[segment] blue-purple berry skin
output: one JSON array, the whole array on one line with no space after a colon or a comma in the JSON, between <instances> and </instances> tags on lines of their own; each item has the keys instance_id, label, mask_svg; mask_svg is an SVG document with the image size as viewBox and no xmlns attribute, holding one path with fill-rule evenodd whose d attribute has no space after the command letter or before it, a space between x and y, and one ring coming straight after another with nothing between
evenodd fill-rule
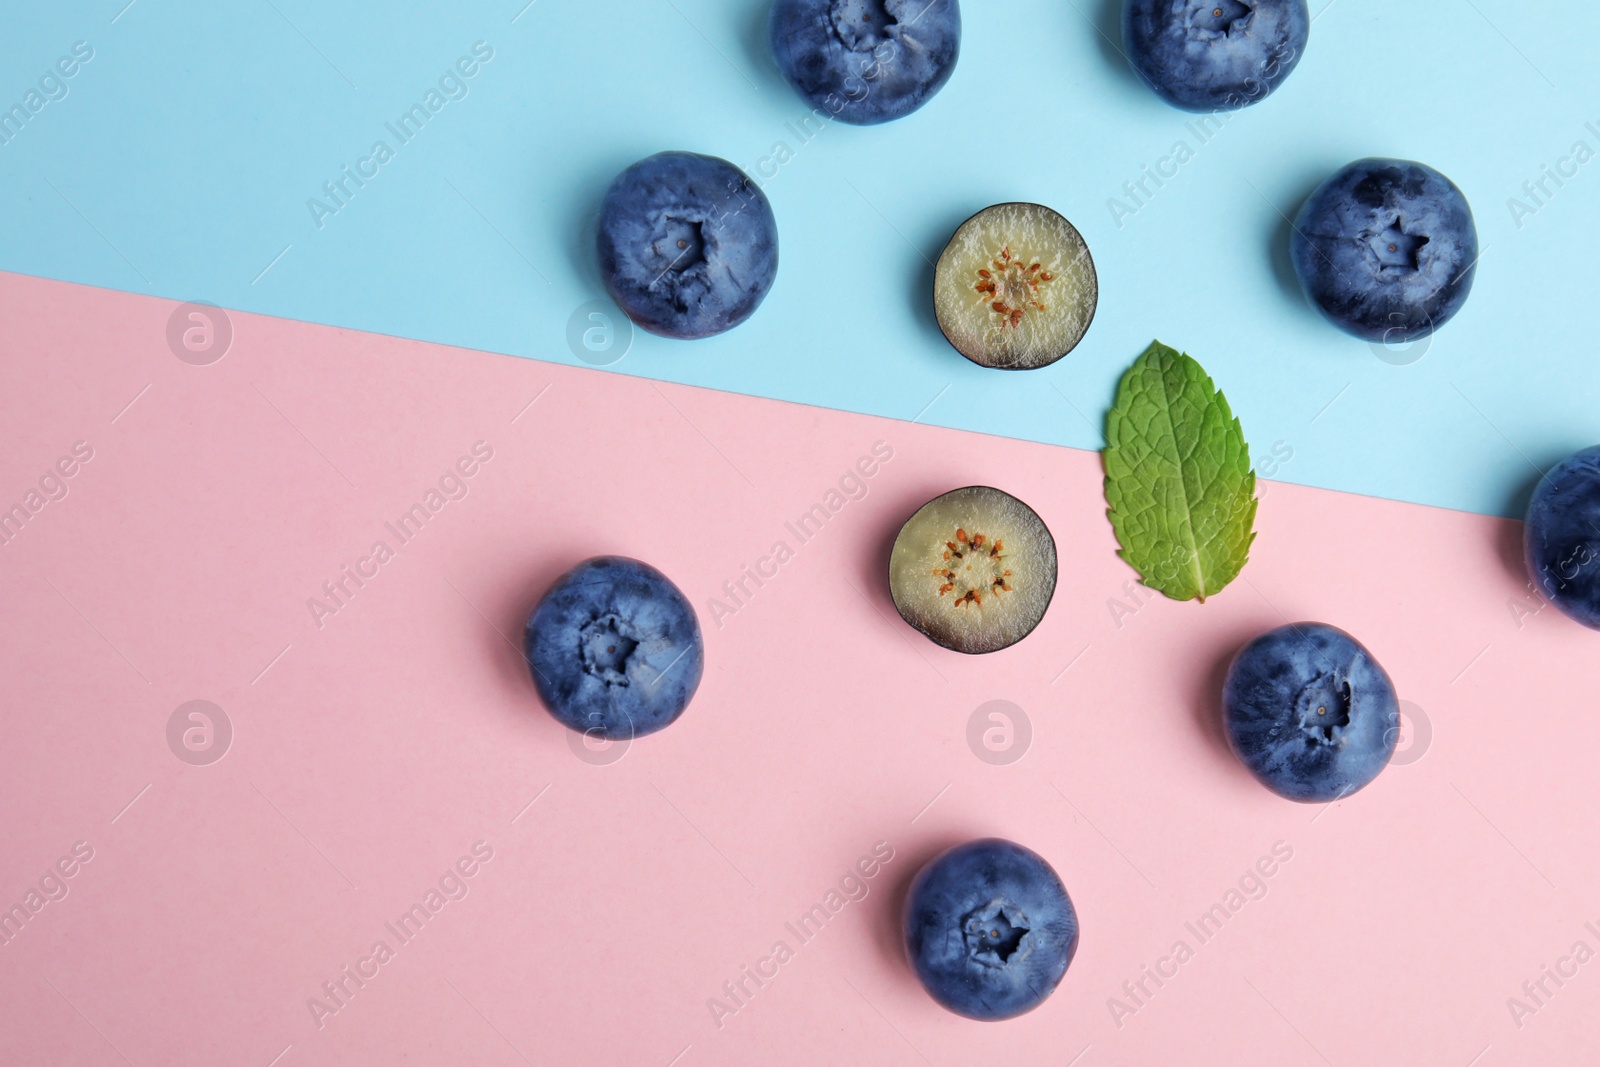
<instances>
[{"instance_id":1,"label":"blue-purple berry skin","mask_svg":"<svg viewBox=\"0 0 1600 1067\"><path fill-rule=\"evenodd\" d=\"M1576 453L1550 470L1535 488L1525 527L1525 548L1528 571L1539 592L1565 615L1587 627L1600 630L1600 445Z\"/></svg>"},{"instance_id":2,"label":"blue-purple berry skin","mask_svg":"<svg viewBox=\"0 0 1600 1067\"><path fill-rule=\"evenodd\" d=\"M600 273L611 296L634 323L651 332L679 339L705 338L730 330L752 316L773 285L778 267L778 228L769 202L759 187L736 166L718 157L667 150L627 167L611 184L602 203L597 243Z\"/></svg>"},{"instance_id":3,"label":"blue-purple berry skin","mask_svg":"<svg viewBox=\"0 0 1600 1067\"><path fill-rule=\"evenodd\" d=\"M1137 74L1169 105L1192 112L1232 111L1258 102L1278 88L1294 69L1305 52L1311 21L1307 0L1123 0L1123 35L1126 52Z\"/></svg>"},{"instance_id":4,"label":"blue-purple berry skin","mask_svg":"<svg viewBox=\"0 0 1600 1067\"><path fill-rule=\"evenodd\" d=\"M558 578L531 613L525 629L524 652L538 694L554 718L574 730L607 740L626 740L656 732L676 721L691 701L703 674L703 639L692 605L672 581L652 566L627 557L607 556L585 560Z\"/></svg>"},{"instance_id":5,"label":"blue-purple berry skin","mask_svg":"<svg viewBox=\"0 0 1600 1067\"><path fill-rule=\"evenodd\" d=\"M1315 190L1300 209L1291 234L1291 260L1306 296L1322 315L1344 331L1369 342L1402 343L1426 337L1459 313L1471 290L1480 249L1472 211L1462 191L1437 169L1413 161L1368 157L1345 166Z\"/></svg>"},{"instance_id":6,"label":"blue-purple berry skin","mask_svg":"<svg viewBox=\"0 0 1600 1067\"><path fill-rule=\"evenodd\" d=\"M1276 628L1252 640L1233 659L1221 695L1228 743L1249 771L1263 784L1285 798L1307 803L1339 800L1365 787L1387 766L1399 739L1400 719L1396 691L1387 673L1366 648L1341 629L1321 623L1297 623Z\"/></svg>"},{"instance_id":7,"label":"blue-purple berry skin","mask_svg":"<svg viewBox=\"0 0 1600 1067\"><path fill-rule=\"evenodd\" d=\"M984 838L956 846L933 858L915 877L908 892L904 916L905 942L910 963L927 992L946 1009L969 1018L987 1021L1008 1019L1034 1009L1051 995L1064 976L1078 947L1079 931L1078 915L1060 878L1045 859L1022 845L998 838Z\"/></svg>"},{"instance_id":8,"label":"blue-purple berry skin","mask_svg":"<svg viewBox=\"0 0 1600 1067\"><path fill-rule=\"evenodd\" d=\"M873 125L899 119L925 105L951 78L960 52L961 20L958 0L774 0L769 17L769 41L775 61L788 82L820 117L858 125Z\"/></svg>"}]
</instances>

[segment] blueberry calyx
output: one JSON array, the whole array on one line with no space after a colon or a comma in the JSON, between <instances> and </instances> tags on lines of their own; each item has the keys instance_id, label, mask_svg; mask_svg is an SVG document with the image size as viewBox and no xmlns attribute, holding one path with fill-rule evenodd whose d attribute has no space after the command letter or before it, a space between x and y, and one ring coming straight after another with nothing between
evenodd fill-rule
<instances>
[{"instance_id":1,"label":"blueberry calyx","mask_svg":"<svg viewBox=\"0 0 1600 1067\"><path fill-rule=\"evenodd\" d=\"M530 614L524 636L524 654L541 701L557 720L574 731L596 738L631 740L667 727L681 715L696 692L704 670L703 641L691 603L664 574L645 563L618 555L587 559L559 577Z\"/></svg>"},{"instance_id":2,"label":"blueberry calyx","mask_svg":"<svg viewBox=\"0 0 1600 1067\"><path fill-rule=\"evenodd\" d=\"M1392 270L1396 271L1415 272L1420 269L1420 250L1431 241L1429 236L1405 232L1403 218L1397 215L1387 227L1377 232L1368 231L1363 234L1363 238L1377 259L1380 271Z\"/></svg>"},{"instance_id":3,"label":"blueberry calyx","mask_svg":"<svg viewBox=\"0 0 1600 1067\"><path fill-rule=\"evenodd\" d=\"M1318 746L1338 747L1343 744L1344 736L1350 722L1350 712L1353 702L1353 692L1349 680L1342 678L1334 671L1316 678L1302 690L1297 699L1301 729L1305 735L1308 748Z\"/></svg>"},{"instance_id":4,"label":"blueberry calyx","mask_svg":"<svg viewBox=\"0 0 1600 1067\"><path fill-rule=\"evenodd\" d=\"M669 215L662 218L662 235L652 243L652 252L660 259L669 261L662 273L682 274L705 262L704 221L677 218Z\"/></svg>"},{"instance_id":5,"label":"blueberry calyx","mask_svg":"<svg viewBox=\"0 0 1600 1067\"><path fill-rule=\"evenodd\" d=\"M1202 7L1194 12L1193 24L1199 29L1224 36L1233 36L1235 29L1241 34L1248 30L1250 19L1254 12L1251 7L1236 0L1219 0L1208 12Z\"/></svg>"},{"instance_id":6,"label":"blueberry calyx","mask_svg":"<svg viewBox=\"0 0 1600 1067\"><path fill-rule=\"evenodd\" d=\"M1031 928L1025 913L1021 909L1006 901L994 900L970 912L963 918L962 929L968 957L972 962L987 967L1002 968L1026 956L1032 945L1028 938Z\"/></svg>"},{"instance_id":7,"label":"blueberry calyx","mask_svg":"<svg viewBox=\"0 0 1600 1067\"><path fill-rule=\"evenodd\" d=\"M580 657L584 671L610 686L629 686L629 661L639 644L640 636L636 630L612 612L598 617L582 628L580 636Z\"/></svg>"},{"instance_id":8,"label":"blueberry calyx","mask_svg":"<svg viewBox=\"0 0 1600 1067\"><path fill-rule=\"evenodd\" d=\"M873 51L886 40L898 35L893 32L899 25L897 17L888 10L885 0L833 0L829 15L829 24L844 47L852 51L861 52Z\"/></svg>"}]
</instances>

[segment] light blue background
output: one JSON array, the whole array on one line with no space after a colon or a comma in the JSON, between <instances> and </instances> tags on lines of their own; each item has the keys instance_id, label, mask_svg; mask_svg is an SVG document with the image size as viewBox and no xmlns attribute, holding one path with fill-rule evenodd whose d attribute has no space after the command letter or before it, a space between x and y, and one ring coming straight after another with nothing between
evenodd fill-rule
<instances>
[{"instance_id":1,"label":"light blue background","mask_svg":"<svg viewBox=\"0 0 1600 1067\"><path fill-rule=\"evenodd\" d=\"M1196 355L1226 391L1259 457L1283 441L1295 455L1274 474L1296 482L1494 514L1518 514L1539 469L1600 438L1600 370L1589 328L1596 300L1595 237L1600 231L1600 159L1589 163L1519 228L1507 201L1582 140L1599 151L1600 9L1585 0L1515 6L1468 0L1317 0L1307 57L1275 96L1238 114L1133 216L1114 222L1107 200L1169 152L1191 117L1166 108L1134 78L1116 50L1116 0L966 0L963 54L949 86L922 112L883 128L830 125L806 145L786 125L807 115L765 53L765 0L503 0L455 3L282 0L98 0L8 5L0 17L0 106L10 107L79 39L96 55L0 153L0 269L564 363L578 363L565 338L573 309L603 294L592 258L593 215L606 183L629 162L666 147L720 154L760 177L780 222L782 261L776 287L752 321L723 337L685 344L640 334L612 371L1093 449L1119 374L1154 336ZM1311 188L1340 165L1367 154L1425 160L1454 179L1473 202L1484 252L1472 297L1416 364L1393 366L1314 316L1286 269L1287 220ZM1100 312L1084 343L1059 365L1024 375L980 370L949 349L932 322L931 263L958 222L1002 200L1037 200L1063 211L1087 236L1101 274ZM495 55L409 145L384 129L480 39ZM382 137L397 156L318 230L306 202ZM782 167L757 169L780 140L795 153Z\"/></svg>"}]
</instances>

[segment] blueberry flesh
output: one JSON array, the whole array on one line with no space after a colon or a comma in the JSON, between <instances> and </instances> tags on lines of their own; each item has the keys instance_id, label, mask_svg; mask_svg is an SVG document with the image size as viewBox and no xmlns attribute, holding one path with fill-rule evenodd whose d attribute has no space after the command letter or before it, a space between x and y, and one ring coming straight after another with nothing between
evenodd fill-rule
<instances>
[{"instance_id":1,"label":"blueberry flesh","mask_svg":"<svg viewBox=\"0 0 1600 1067\"><path fill-rule=\"evenodd\" d=\"M962 654L985 654L1007 648L1029 635L1043 619L1055 591L1058 569L1057 546L1046 524L1030 506L1006 492L987 486L969 486L940 495L921 507L904 523L892 546L889 563L890 594L901 617L935 643Z\"/></svg>"},{"instance_id":2,"label":"blueberry flesh","mask_svg":"<svg viewBox=\"0 0 1600 1067\"><path fill-rule=\"evenodd\" d=\"M873 125L900 118L923 106L950 78L958 57L961 31L958 0L774 0L769 19L769 35L773 56L786 79L813 108L854 125Z\"/></svg>"},{"instance_id":3,"label":"blueberry flesh","mask_svg":"<svg viewBox=\"0 0 1600 1067\"><path fill-rule=\"evenodd\" d=\"M524 650L537 691L552 715L569 728L605 739L621 740L647 735L668 726L680 716L695 693L703 672L703 641L693 608L678 588L660 571L639 561L618 555L585 560L559 578L536 606L527 623Z\"/></svg>"},{"instance_id":4,"label":"blueberry flesh","mask_svg":"<svg viewBox=\"0 0 1600 1067\"><path fill-rule=\"evenodd\" d=\"M1399 343L1427 336L1459 312L1471 289L1478 254L1478 239L1470 206L1459 188L1440 172L1418 162L1369 157L1347 165L1315 190L1298 213L1291 239L1291 258L1307 298L1336 326L1369 342Z\"/></svg>"},{"instance_id":5,"label":"blueberry flesh","mask_svg":"<svg viewBox=\"0 0 1600 1067\"><path fill-rule=\"evenodd\" d=\"M1065 974L1078 946L1079 928L1075 909L1058 875L1043 858L1021 845L990 837L961 844L937 856L918 873L909 890L903 918L908 956L917 976L932 997L950 1011L978 1020L1000 1020L1020 1015L1038 1006L1052 993Z\"/></svg>"},{"instance_id":6,"label":"blueberry flesh","mask_svg":"<svg viewBox=\"0 0 1600 1067\"><path fill-rule=\"evenodd\" d=\"M1306 802L1333 801L1363 788L1385 768L1400 736L1397 693L1385 671L1361 644L1344 631L1321 623L1299 623L1280 627L1255 638L1232 660L1222 695L1227 737L1234 752L1261 783L1285 798Z\"/></svg>"},{"instance_id":7,"label":"blueberry flesh","mask_svg":"<svg viewBox=\"0 0 1600 1067\"><path fill-rule=\"evenodd\" d=\"M1136 72L1168 105L1195 112L1239 109L1265 98L1287 78L1305 51L1311 21L1306 0L1123 0L1123 32L1126 51Z\"/></svg>"},{"instance_id":8,"label":"blueberry flesh","mask_svg":"<svg viewBox=\"0 0 1600 1067\"><path fill-rule=\"evenodd\" d=\"M1600 629L1600 445L1576 453L1552 469L1537 486L1527 515L1525 545L1528 570L1540 593L1566 615L1589 628Z\"/></svg>"},{"instance_id":9,"label":"blueberry flesh","mask_svg":"<svg viewBox=\"0 0 1600 1067\"><path fill-rule=\"evenodd\" d=\"M610 294L631 320L646 330L673 338L694 339L716 335L740 324L752 315L772 286L778 266L778 238L775 218L765 194L739 168L718 157L668 150L627 167L611 184L602 204L597 242L601 275Z\"/></svg>"}]
</instances>

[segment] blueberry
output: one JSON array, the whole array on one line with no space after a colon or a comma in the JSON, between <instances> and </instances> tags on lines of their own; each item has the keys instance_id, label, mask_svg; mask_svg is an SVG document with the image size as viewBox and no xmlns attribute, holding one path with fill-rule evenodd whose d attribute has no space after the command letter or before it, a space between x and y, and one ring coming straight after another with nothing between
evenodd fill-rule
<instances>
[{"instance_id":1,"label":"blueberry","mask_svg":"<svg viewBox=\"0 0 1600 1067\"><path fill-rule=\"evenodd\" d=\"M772 52L785 78L812 107L853 125L874 125L903 117L926 103L950 78L958 56L961 32L958 0L775 0L770 12L769 31Z\"/></svg>"},{"instance_id":2,"label":"blueberry","mask_svg":"<svg viewBox=\"0 0 1600 1067\"><path fill-rule=\"evenodd\" d=\"M608 291L631 320L646 330L674 338L696 339L724 332L750 318L772 286L778 265L778 239L775 218L765 195L737 166L715 157L671 150L653 155L627 168L611 184L602 203L598 237L599 266Z\"/></svg>"},{"instance_id":3,"label":"blueberry","mask_svg":"<svg viewBox=\"0 0 1600 1067\"><path fill-rule=\"evenodd\" d=\"M1262 100L1286 79L1305 51L1311 21L1307 0L1123 0L1123 39L1133 68L1165 102L1180 109L1199 112L1237 109Z\"/></svg>"},{"instance_id":4,"label":"blueberry","mask_svg":"<svg viewBox=\"0 0 1600 1067\"><path fill-rule=\"evenodd\" d=\"M910 887L903 919L908 956L917 976L932 997L950 1011L978 1020L1002 1020L1034 1009L1052 993L1065 974L1077 948L1079 929L1075 909L1058 875L1043 858L1021 845L990 837L961 844L937 856L918 873Z\"/></svg>"},{"instance_id":5,"label":"blueberry","mask_svg":"<svg viewBox=\"0 0 1600 1067\"><path fill-rule=\"evenodd\" d=\"M1394 752L1399 734L1399 711L1395 690L1386 672L1362 645L1342 630L1318 622L1282 626L1253 639L1232 661L1223 690L1223 707L1229 744L1251 772L1266 786L1287 799L1309 802L1332 801L1360 790L1381 772Z\"/></svg>"},{"instance_id":6,"label":"blueberry","mask_svg":"<svg viewBox=\"0 0 1600 1067\"><path fill-rule=\"evenodd\" d=\"M1302 207L1292 229L1291 257L1305 294L1324 316L1345 331L1371 342L1398 343L1426 336L1456 315L1470 292L1478 254L1478 240L1471 210L1461 190L1440 172L1417 162L1369 157L1347 165L1317 188Z\"/></svg>"},{"instance_id":7,"label":"blueberry","mask_svg":"<svg viewBox=\"0 0 1600 1067\"><path fill-rule=\"evenodd\" d=\"M1525 545L1528 568L1539 591L1566 615L1590 628L1600 629L1600 445L1579 452L1560 463L1543 478L1536 489L1527 516Z\"/></svg>"},{"instance_id":8,"label":"blueberry","mask_svg":"<svg viewBox=\"0 0 1600 1067\"><path fill-rule=\"evenodd\" d=\"M676 721L693 696L703 673L703 641L693 608L678 588L657 569L629 557L611 556L588 559L558 578L529 616L525 634L525 655L539 695L553 716L569 728L607 739L628 739L653 733Z\"/></svg>"}]
</instances>

